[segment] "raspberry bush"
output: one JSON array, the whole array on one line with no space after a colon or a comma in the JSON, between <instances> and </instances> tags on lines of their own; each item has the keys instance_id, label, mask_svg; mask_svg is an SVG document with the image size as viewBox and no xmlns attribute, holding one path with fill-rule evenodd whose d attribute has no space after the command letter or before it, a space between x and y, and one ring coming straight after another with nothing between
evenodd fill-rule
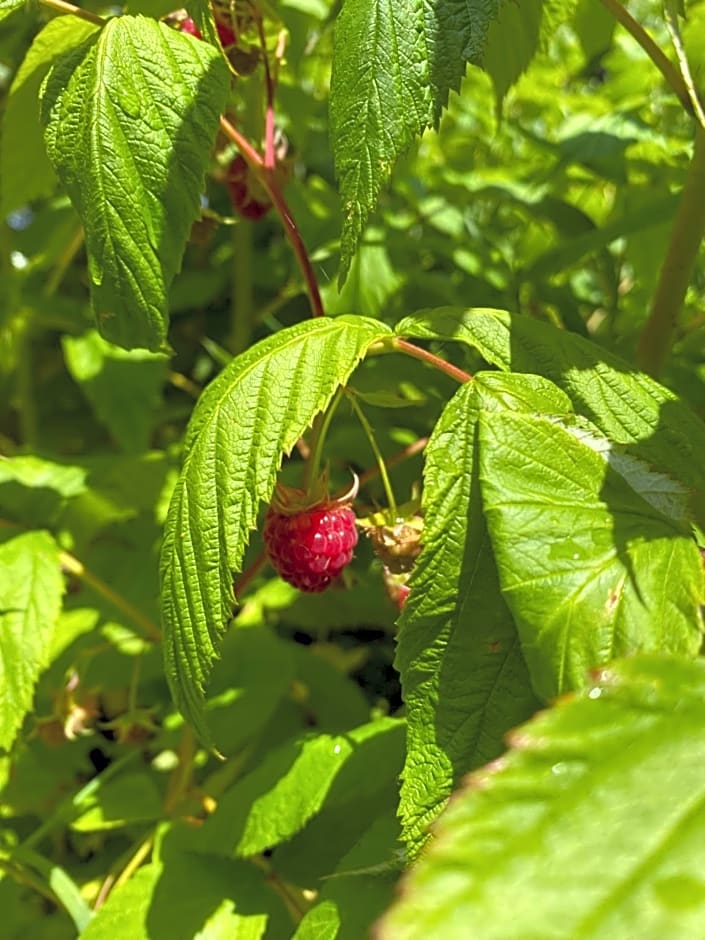
<instances>
[{"instance_id":1,"label":"raspberry bush","mask_svg":"<svg viewBox=\"0 0 705 940\"><path fill-rule=\"evenodd\" d=\"M3 938L277 938L353 940L700 937L704 920L700 751L705 736L702 603L705 597L705 448L702 311L705 303L705 122L700 63L705 21L701 3L473 3L300 0L117 4L4 0L0 5L0 260L0 906Z\"/></svg>"}]
</instances>

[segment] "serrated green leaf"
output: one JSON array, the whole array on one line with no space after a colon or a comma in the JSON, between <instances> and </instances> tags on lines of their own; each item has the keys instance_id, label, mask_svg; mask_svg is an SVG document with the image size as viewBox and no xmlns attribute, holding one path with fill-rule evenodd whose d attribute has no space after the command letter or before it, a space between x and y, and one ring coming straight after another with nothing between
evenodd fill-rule
<instances>
[{"instance_id":1,"label":"serrated green leaf","mask_svg":"<svg viewBox=\"0 0 705 940\"><path fill-rule=\"evenodd\" d=\"M644 656L609 666L585 693L544 712L513 736L514 749L495 767L472 775L437 826L437 838L406 880L400 900L384 920L377 935L383 940L419 940L441 936L447 940L540 940L602 940L662 940L666 937L700 937L705 916L703 780L701 770L705 754L705 663Z\"/></svg>"},{"instance_id":2,"label":"serrated green leaf","mask_svg":"<svg viewBox=\"0 0 705 940\"><path fill-rule=\"evenodd\" d=\"M455 340L476 348L487 361L503 370L540 374L550 379L568 394L577 413L584 415L612 442L628 445L630 453L646 462L654 469L664 471L690 490L690 509L700 526L705 526L705 470L701 456L705 451L705 424L671 391L605 349L577 335L528 317L499 310L440 308L420 312L402 320L396 327L397 334L429 339Z\"/></svg>"},{"instance_id":3,"label":"serrated green leaf","mask_svg":"<svg viewBox=\"0 0 705 940\"><path fill-rule=\"evenodd\" d=\"M44 77L58 57L79 45L96 31L97 27L75 17L62 16L51 20L35 38L12 82L2 120L2 133L0 137L0 215L4 216L33 200L51 193L56 185L56 177L47 156L39 114L39 90Z\"/></svg>"},{"instance_id":4,"label":"serrated green leaf","mask_svg":"<svg viewBox=\"0 0 705 940\"><path fill-rule=\"evenodd\" d=\"M609 447L595 447L598 431L587 437L584 426L556 417L506 405L508 392L515 388L530 408L535 376L479 374L475 382L481 402L493 402L480 415L480 470L483 506L497 561L503 593L515 619L535 691L545 699L588 682L587 671L614 658L644 650L661 650L696 656L702 641L701 605L705 600L705 582L700 554L684 519L665 516L637 491L643 485L650 496L650 475L647 467L638 475L631 464L611 461ZM504 406L497 407L498 390Z\"/></svg>"},{"instance_id":5,"label":"serrated green leaf","mask_svg":"<svg viewBox=\"0 0 705 940\"><path fill-rule=\"evenodd\" d=\"M334 54L330 101L331 136L342 201L344 222L341 251L341 284L349 268L363 228L382 186L389 179L395 159L424 129L437 124L451 89L457 89L468 62L481 60L489 25L496 16L500 0L437 0L424 4L409 0L391 4L375 0L346 0L336 22Z\"/></svg>"},{"instance_id":6,"label":"serrated green leaf","mask_svg":"<svg viewBox=\"0 0 705 940\"><path fill-rule=\"evenodd\" d=\"M425 842L429 825L442 809L462 775L502 752L505 732L527 718L537 707L512 618L500 592L495 561L482 512L476 457L477 399L475 386L468 382L450 400L439 420L425 450L423 550L417 562L410 583L411 591L402 617L395 665L400 673L407 713L407 750L399 809L404 840L411 855L416 855Z\"/></svg>"},{"instance_id":7,"label":"serrated green leaf","mask_svg":"<svg viewBox=\"0 0 705 940\"><path fill-rule=\"evenodd\" d=\"M100 333L107 339L127 348L142 346L154 350L164 345L168 323L167 293L179 266L191 225L198 216L206 166L229 87L229 74L222 55L209 45L143 16L113 17L95 38L59 60L52 68L43 87L41 113L49 157L79 213L85 230L93 310Z\"/></svg>"},{"instance_id":8,"label":"serrated green leaf","mask_svg":"<svg viewBox=\"0 0 705 940\"><path fill-rule=\"evenodd\" d=\"M0 683L0 749L9 749L26 713L31 709L36 681L48 662L55 627L60 613L64 586L57 543L46 531L34 531L19 535L0 545Z\"/></svg>"},{"instance_id":9,"label":"serrated green leaf","mask_svg":"<svg viewBox=\"0 0 705 940\"><path fill-rule=\"evenodd\" d=\"M384 324L363 317L343 316L332 320L317 318L282 331L237 357L204 392L193 414L186 436L187 457L169 507L161 558L162 602L166 672L177 705L205 741L210 738L203 715L205 687L217 654L217 645L229 622L233 605L232 576L239 569L251 530L256 526L260 504L270 499L283 453L287 453L349 375L372 343L389 334Z\"/></svg>"},{"instance_id":10,"label":"serrated green leaf","mask_svg":"<svg viewBox=\"0 0 705 940\"><path fill-rule=\"evenodd\" d=\"M302 740L290 741L270 752L258 766L234 785L220 801L217 809L202 826L200 847L207 851L248 856L259 853L292 837L323 807L347 803L354 794L363 797L377 788L369 761L355 758L358 750L375 754L377 745L389 746L395 756L401 728L399 720L388 718L368 723L341 735L320 734ZM352 762L352 774L344 774L348 762Z\"/></svg>"},{"instance_id":11,"label":"serrated green leaf","mask_svg":"<svg viewBox=\"0 0 705 940\"><path fill-rule=\"evenodd\" d=\"M109 430L124 450L133 453L141 453L148 448L156 411L161 399L160 392L166 375L167 357L141 349L125 350L106 341L96 331L92 330L81 336L63 336L62 341L68 369L94 409L97 417Z\"/></svg>"}]
</instances>

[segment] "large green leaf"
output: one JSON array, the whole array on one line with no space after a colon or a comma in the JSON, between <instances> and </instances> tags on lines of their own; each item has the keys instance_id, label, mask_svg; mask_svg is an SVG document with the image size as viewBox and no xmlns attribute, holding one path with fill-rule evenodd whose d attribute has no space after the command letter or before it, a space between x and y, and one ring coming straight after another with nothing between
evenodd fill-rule
<instances>
[{"instance_id":1,"label":"large green leaf","mask_svg":"<svg viewBox=\"0 0 705 940\"><path fill-rule=\"evenodd\" d=\"M64 586L57 543L46 531L34 531L18 535L0 545L0 690L0 749L9 749L26 713L31 709L36 681L49 661L49 653L55 628L60 612Z\"/></svg>"},{"instance_id":2,"label":"large green leaf","mask_svg":"<svg viewBox=\"0 0 705 940\"><path fill-rule=\"evenodd\" d=\"M416 854L426 840L429 823L438 815L462 775L501 753L504 733L528 717L538 705L533 694L514 623L500 592L494 557L483 515L476 459L477 397L475 386L469 382L459 390L446 407L427 446L424 476L425 543L411 579L411 591L401 623L396 664L401 676L408 721L407 750L400 805L404 839L411 854Z\"/></svg>"},{"instance_id":3,"label":"large green leaf","mask_svg":"<svg viewBox=\"0 0 705 940\"><path fill-rule=\"evenodd\" d=\"M234 937L238 940L259 940L265 936L284 936L289 921L276 894L267 885L265 874L243 861L186 852L169 851L163 860L140 868L130 879L116 888L81 935L86 940L111 940L117 936L140 940L173 936L215 940Z\"/></svg>"},{"instance_id":4,"label":"large green leaf","mask_svg":"<svg viewBox=\"0 0 705 940\"><path fill-rule=\"evenodd\" d=\"M401 335L427 339L455 340L476 348L486 360L504 370L541 374L550 379L567 393L576 411L588 418L613 442L629 445L629 451L655 467L668 473L689 488L691 509L700 526L705 526L705 470L702 459L705 448L705 424L672 392L605 349L577 335L528 317L499 310L441 308L419 312L401 321L395 329Z\"/></svg>"},{"instance_id":5,"label":"large green leaf","mask_svg":"<svg viewBox=\"0 0 705 940\"><path fill-rule=\"evenodd\" d=\"M401 0L392 4L378 0L346 0L336 22L334 55L330 102L331 135L343 206L344 227L342 239L341 278L347 272L361 232L383 184L388 180L396 158L425 128L437 124L451 89L457 89L468 61L480 61L490 23L497 15L500 0L433 0L422 5L414 0Z\"/></svg>"},{"instance_id":6,"label":"large green leaf","mask_svg":"<svg viewBox=\"0 0 705 940\"><path fill-rule=\"evenodd\" d=\"M292 740L273 750L251 772L238 781L221 799L216 810L203 825L199 847L207 851L244 856L254 855L276 846L301 830L321 809L350 804L353 797L362 800L367 794L375 794L378 786L375 774L376 761L384 768L385 750L389 751L398 770L400 746L403 738L403 724L397 719L386 718L371 722L340 735L319 734L302 740ZM350 767L353 773L344 773Z\"/></svg>"},{"instance_id":7,"label":"large green leaf","mask_svg":"<svg viewBox=\"0 0 705 940\"><path fill-rule=\"evenodd\" d=\"M705 781L701 770L705 756L705 663L645 656L610 665L578 698L565 700L513 734L514 750L495 766L470 777L437 826L437 839L408 877L398 903L386 917L377 935L384 940L424 940L428 938L494 940L602 940L662 940L667 937L699 938L705 921L705 886L701 877L705 861Z\"/></svg>"},{"instance_id":8,"label":"large green leaf","mask_svg":"<svg viewBox=\"0 0 705 940\"><path fill-rule=\"evenodd\" d=\"M67 367L95 411L97 417L110 431L120 446L128 452L139 453L148 448L156 411L161 401L161 388L165 379L167 360L164 355L143 350L125 350L106 341L96 331L92 330L81 336L64 336L63 343Z\"/></svg>"},{"instance_id":9,"label":"large green leaf","mask_svg":"<svg viewBox=\"0 0 705 940\"><path fill-rule=\"evenodd\" d=\"M705 600L705 582L701 557L685 517L686 491L612 445L593 428L571 415L545 414L545 393L536 394L537 382L550 387L548 381L518 374L480 373L475 383L483 405L480 420L480 468L482 501L498 565L503 594L515 618L535 690L545 699L585 683L587 671L616 657L644 650L664 650L695 656L703 639L700 606Z\"/></svg>"},{"instance_id":10,"label":"large green leaf","mask_svg":"<svg viewBox=\"0 0 705 940\"><path fill-rule=\"evenodd\" d=\"M56 183L56 178L47 156L39 116L39 92L42 81L55 60L61 55L79 45L96 31L97 27L75 17L63 16L51 20L35 38L14 79L9 92L2 120L2 133L0 137L0 214L5 215L33 200L51 193Z\"/></svg>"},{"instance_id":11,"label":"large green leaf","mask_svg":"<svg viewBox=\"0 0 705 940\"><path fill-rule=\"evenodd\" d=\"M389 334L385 325L362 317L344 316L333 319L311 320L278 333L233 360L201 397L187 431L187 457L169 507L161 559L164 642L167 676L178 707L205 740L210 740L203 714L205 690L220 639L231 618L233 599L232 575L239 570L251 530L256 526L260 503L270 500L282 454L289 452L317 413L323 409L374 341Z\"/></svg>"},{"instance_id":12,"label":"large green leaf","mask_svg":"<svg viewBox=\"0 0 705 940\"><path fill-rule=\"evenodd\" d=\"M229 74L222 55L209 45L143 16L114 17L95 37L59 60L52 68L44 85L41 111L49 157L75 205L85 229L93 309L101 335L122 346L158 349L165 341L168 322L167 293L177 271L193 221L198 217L205 170L229 86Z\"/></svg>"},{"instance_id":13,"label":"large green leaf","mask_svg":"<svg viewBox=\"0 0 705 940\"><path fill-rule=\"evenodd\" d=\"M405 746L405 722L395 719L385 719L350 731L355 747L345 760L326 795L322 807L299 832L286 842L278 846L271 859L277 872L284 880L313 885L335 872L353 869L358 865L347 864L344 857L365 837L370 828L383 820L385 828L391 826L393 833L389 841L367 864L398 868L401 853L398 845L400 824L397 818L399 776L403 765ZM310 792L313 788L313 781L306 781L303 787Z\"/></svg>"}]
</instances>

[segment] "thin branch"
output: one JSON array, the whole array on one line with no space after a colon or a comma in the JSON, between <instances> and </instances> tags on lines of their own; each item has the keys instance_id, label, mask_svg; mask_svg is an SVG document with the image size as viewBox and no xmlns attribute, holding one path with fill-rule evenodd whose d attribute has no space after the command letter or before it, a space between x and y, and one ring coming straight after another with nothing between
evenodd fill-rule
<instances>
[{"instance_id":1,"label":"thin branch","mask_svg":"<svg viewBox=\"0 0 705 940\"><path fill-rule=\"evenodd\" d=\"M428 441L428 437L421 437L386 460L386 466L389 469L401 463L405 460L423 451ZM378 466L373 466L359 476L359 482L361 488L380 474Z\"/></svg>"},{"instance_id":2,"label":"thin branch","mask_svg":"<svg viewBox=\"0 0 705 940\"><path fill-rule=\"evenodd\" d=\"M241 573L237 581L234 586L234 590L235 596L238 601L249 584L257 575L267 562L266 552L262 551L251 565L245 571Z\"/></svg>"},{"instance_id":3,"label":"thin branch","mask_svg":"<svg viewBox=\"0 0 705 940\"><path fill-rule=\"evenodd\" d=\"M390 518L397 522L397 505L386 463L377 443L373 430L354 393L348 392L347 396L356 415L367 437L375 458L387 500Z\"/></svg>"},{"instance_id":4,"label":"thin branch","mask_svg":"<svg viewBox=\"0 0 705 940\"><path fill-rule=\"evenodd\" d=\"M705 128L705 114L694 83L678 22L677 12L674 8L673 0L666 0L664 7L664 14L666 25L670 35L678 61L681 75L687 90L693 113L700 126Z\"/></svg>"},{"instance_id":5,"label":"thin branch","mask_svg":"<svg viewBox=\"0 0 705 940\"><path fill-rule=\"evenodd\" d=\"M631 35L661 73L666 82L677 96L683 106L689 114L693 115L693 107L687 87L681 74L653 39L640 24L632 16L619 0L601 0L604 6Z\"/></svg>"},{"instance_id":6,"label":"thin branch","mask_svg":"<svg viewBox=\"0 0 705 940\"><path fill-rule=\"evenodd\" d=\"M61 13L74 15L97 26L101 27L105 25L107 21L100 16L64 0L39 0L42 4L58 11Z\"/></svg>"},{"instance_id":7,"label":"thin branch","mask_svg":"<svg viewBox=\"0 0 705 940\"><path fill-rule=\"evenodd\" d=\"M139 628L146 638L154 642L161 642L161 632L157 625L126 599L117 593L108 585L90 571L76 558L67 552L63 551L59 555L61 565L66 572L76 577L111 603Z\"/></svg>"},{"instance_id":8,"label":"thin branch","mask_svg":"<svg viewBox=\"0 0 705 940\"><path fill-rule=\"evenodd\" d=\"M254 171L276 209L279 215L304 279L309 297L313 316L325 316L317 282L306 247L273 172L265 168L263 158L246 138L231 123L227 118L221 116L220 123L222 131L238 148L249 165Z\"/></svg>"},{"instance_id":9,"label":"thin branch","mask_svg":"<svg viewBox=\"0 0 705 940\"><path fill-rule=\"evenodd\" d=\"M391 342L391 347L410 356L424 361L459 382L464 383L472 380L472 376L457 367L426 350L400 338L396 338Z\"/></svg>"},{"instance_id":10,"label":"thin branch","mask_svg":"<svg viewBox=\"0 0 705 940\"><path fill-rule=\"evenodd\" d=\"M660 271L648 318L640 336L636 358L638 367L654 376L660 375L670 354L678 318L683 306L702 240L705 235L705 131L700 125L696 125L694 151L675 218L666 256Z\"/></svg>"},{"instance_id":11,"label":"thin branch","mask_svg":"<svg viewBox=\"0 0 705 940\"><path fill-rule=\"evenodd\" d=\"M275 87L269 61L262 17L260 13L256 10L255 18L260 46L261 47L265 78L266 103L265 118L265 142L264 167L268 170L273 170L275 166L274 133L275 129L274 110L274 103Z\"/></svg>"}]
</instances>

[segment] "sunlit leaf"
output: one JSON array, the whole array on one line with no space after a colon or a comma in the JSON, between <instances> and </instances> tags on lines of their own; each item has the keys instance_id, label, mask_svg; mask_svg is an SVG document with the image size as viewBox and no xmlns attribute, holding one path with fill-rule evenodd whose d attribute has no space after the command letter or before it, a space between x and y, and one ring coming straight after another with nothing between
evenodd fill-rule
<instances>
[{"instance_id":1,"label":"sunlit leaf","mask_svg":"<svg viewBox=\"0 0 705 940\"><path fill-rule=\"evenodd\" d=\"M454 940L525 940L529 937L569 940L576 938L699 937L705 913L705 886L702 878L705 817L701 809L705 796L701 769L705 754L705 663L653 657L611 664L578 698L564 700L512 735L514 750L492 767L471 776L436 827L436 839L405 881L399 902L385 918L378 933L382 940L422 940L436 936Z\"/></svg>"},{"instance_id":2,"label":"sunlit leaf","mask_svg":"<svg viewBox=\"0 0 705 940\"><path fill-rule=\"evenodd\" d=\"M274 335L235 359L202 395L187 431L187 457L170 505L161 557L164 640L167 675L177 704L205 741L210 737L203 716L205 686L217 655L218 642L231 618L233 600L232 575L239 570L251 531L256 525L260 505L271 498L281 457L291 449L317 413L323 409L374 341L389 333L382 323L358 317L344 316L336 318L311 320Z\"/></svg>"},{"instance_id":3,"label":"sunlit leaf","mask_svg":"<svg viewBox=\"0 0 705 940\"><path fill-rule=\"evenodd\" d=\"M98 35L59 60L52 68L43 87L42 112L48 153L79 214L85 230L93 308L98 328L106 339L126 347L144 346L155 351L164 345L168 325L167 292L178 269L191 226L199 214L205 171L229 85L229 74L221 54L211 46L145 17L122 16L111 19Z\"/></svg>"}]
</instances>

